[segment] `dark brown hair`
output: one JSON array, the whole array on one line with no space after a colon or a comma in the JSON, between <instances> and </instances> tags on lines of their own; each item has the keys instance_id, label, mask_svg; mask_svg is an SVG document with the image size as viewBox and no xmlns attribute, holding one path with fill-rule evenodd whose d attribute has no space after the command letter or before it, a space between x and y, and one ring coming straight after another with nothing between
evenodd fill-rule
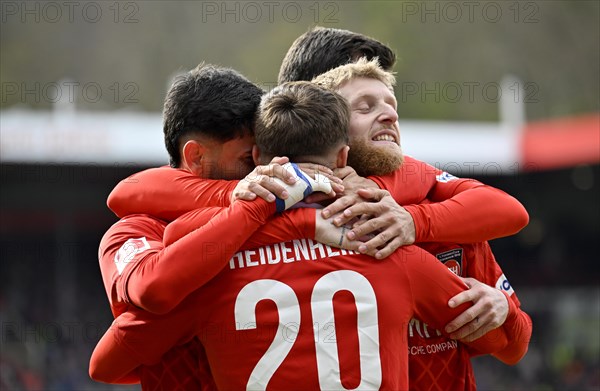
<instances>
[{"instance_id":1,"label":"dark brown hair","mask_svg":"<svg viewBox=\"0 0 600 391\"><path fill-rule=\"evenodd\" d=\"M339 94L329 91L309 82L290 82L278 86L264 96L261 102L255 129L255 139L262 156L270 158L274 156L288 156L293 162L297 157L308 156L321 156L327 154L333 148L348 143L348 134L350 113L347 101Z\"/></svg>"},{"instance_id":2,"label":"dark brown hair","mask_svg":"<svg viewBox=\"0 0 600 391\"><path fill-rule=\"evenodd\" d=\"M280 68L278 79L278 83L303 80L310 81L315 77L329 70L345 64L355 62L361 57L365 57L369 60L378 57L380 66L385 70L391 71L395 63L396 59L394 52L386 45L374 39L364 35L345 30L331 28L315 27L297 38L288 50Z\"/></svg>"}]
</instances>

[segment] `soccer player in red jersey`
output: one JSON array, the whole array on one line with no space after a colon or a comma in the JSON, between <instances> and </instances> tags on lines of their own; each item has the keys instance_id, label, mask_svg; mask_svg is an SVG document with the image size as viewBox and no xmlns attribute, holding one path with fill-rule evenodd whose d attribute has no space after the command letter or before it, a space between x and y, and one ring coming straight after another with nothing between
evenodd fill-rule
<instances>
[{"instance_id":1,"label":"soccer player in red jersey","mask_svg":"<svg viewBox=\"0 0 600 391\"><path fill-rule=\"evenodd\" d=\"M406 331L409 319L415 312L439 328L465 308L447 308L447 300L466 287L434 258L416 247L405 247L385 260L374 264L366 261L363 255L336 250L311 241L298 240L238 253L216 278L191 295L171 313L161 318L142 311L132 310L121 315L95 351L93 360L102 365L118 362L121 370L132 369L144 360L155 359L173 345L198 335L204 346L217 386L224 389L287 388L291 382L300 389L355 387L391 389L406 389L408 385ZM297 83L276 88L264 101L256 133L258 143L269 157L270 149L281 150L298 161L305 159L325 165L344 167L348 153L346 128L341 125L347 116L347 106L342 98L308 83ZM503 351L507 344L503 330L498 329L473 343L480 352ZM330 330L343 344L321 339ZM300 120L301 125L290 131L290 120ZM336 105L345 109L341 115L332 110ZM322 133L323 126L331 130Z\"/></svg>"},{"instance_id":2,"label":"soccer player in red jersey","mask_svg":"<svg viewBox=\"0 0 600 391\"><path fill-rule=\"evenodd\" d=\"M379 170L383 174L390 171L393 175L380 175L371 177L377 184L394 195L414 189L406 189L406 184L398 170L392 170L396 165L393 159L400 155L395 98L393 94L393 77L376 66L376 61L370 62L362 58L357 63L347 64L320 75L313 82L337 91L349 101L352 113L350 136L354 140L351 145L355 152L353 164L361 169L363 174ZM515 348L515 355L499 357L504 362L515 363L526 353L531 333L531 321L527 314L521 310L519 301L492 254L486 242L468 245L432 244L426 243L421 246L436 255L443 261L449 261L451 255L458 257L452 264L458 275L470 277L469 283L487 300L495 299L506 306L506 312L495 319L485 310L479 319L477 314L471 315L475 324L481 323L481 330L474 328L478 332L483 332L503 324ZM475 383L469 359L475 352L433 330L427 331L428 326L415 318L409 331L411 347L411 389L475 389ZM451 216L443 209L436 209L436 205L432 204L433 208L425 215L417 208L410 210L416 221L441 221ZM354 216L364 214L377 214L372 205L363 203L349 208L339 222L343 223ZM440 172L435 174L435 180L449 185L460 186L458 178ZM463 328L454 332L452 337L463 340L473 340L469 335L472 331ZM349 234L350 238L367 233L357 226ZM456 298L457 302L473 299L468 294ZM451 241L441 233L437 238L441 243ZM459 227L455 229L470 232L473 226ZM369 251L367 242L363 251ZM432 218L439 211L439 215Z\"/></svg>"},{"instance_id":3,"label":"soccer player in red jersey","mask_svg":"<svg viewBox=\"0 0 600 391\"><path fill-rule=\"evenodd\" d=\"M270 219L279 203L269 203L260 199L252 202L238 201L225 208L206 208L196 217L203 220L202 226L196 225L190 234L168 247L164 247L166 221L147 215L130 215L113 225L103 237L99 250L100 265L107 294L114 317L135 306L154 312L166 312L196 288L186 290L182 287L193 285L198 286L209 280L221 270L229 259L257 229L256 241L246 245L256 246L301 237L317 238L327 241L325 234L338 232L331 224L321 224L322 229L315 232L317 220L323 221L313 210L299 209L288 215ZM254 141L251 130L262 91L238 73L230 69L201 66L188 74L182 85L201 84L203 89L195 89L193 97L179 96L186 103L179 108L184 111L196 102L201 108L194 108L192 113L179 113L179 118L189 122L185 126L193 128L197 139L175 140L184 144L176 156L178 166L202 176L227 177L250 172L255 164L247 164ZM183 387L188 390L198 388L193 376L185 376L185 365L197 367L198 344L191 342L188 350L180 347L169 353L168 360L179 365L164 364L166 375L154 376L161 371L158 365L147 369L146 388L153 388L151 384L159 384L163 388ZM204 180L207 191L203 200L206 205L228 205L234 187L228 181ZM282 170L280 165L258 166L249 174L255 184L266 183L257 179L265 172L275 172L282 178L299 178L295 173ZM270 190L279 195L282 190L295 191L305 182L298 180L291 184L269 180ZM269 219L273 229L278 225L289 226L293 220L296 230L278 229L281 234L261 233L259 229ZM139 381L139 373L111 381L126 383ZM164 285L170 283L174 278L179 290L163 290ZM201 262L188 263L190 254L201 254ZM200 90L209 93L211 105L206 104L206 97L198 95ZM233 219L240 225L232 232L230 223ZM319 177L321 182L312 187L315 191L320 184L330 184ZM183 87L176 84L173 89L174 94ZM220 121L218 127L209 118ZM213 153L200 152L203 147ZM181 138L190 137L182 131ZM229 111L221 109L229 104ZM222 194L212 198L211 194Z\"/></svg>"}]
</instances>

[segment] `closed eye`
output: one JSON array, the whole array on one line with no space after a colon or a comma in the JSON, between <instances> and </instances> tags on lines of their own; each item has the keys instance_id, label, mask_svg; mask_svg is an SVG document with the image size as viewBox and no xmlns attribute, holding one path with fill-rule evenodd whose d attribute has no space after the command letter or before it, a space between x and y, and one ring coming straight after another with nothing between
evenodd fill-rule
<instances>
[{"instance_id":1,"label":"closed eye","mask_svg":"<svg viewBox=\"0 0 600 391\"><path fill-rule=\"evenodd\" d=\"M372 108L370 105L366 104L361 104L363 105L356 106L354 110L361 113L366 113L370 112Z\"/></svg>"}]
</instances>

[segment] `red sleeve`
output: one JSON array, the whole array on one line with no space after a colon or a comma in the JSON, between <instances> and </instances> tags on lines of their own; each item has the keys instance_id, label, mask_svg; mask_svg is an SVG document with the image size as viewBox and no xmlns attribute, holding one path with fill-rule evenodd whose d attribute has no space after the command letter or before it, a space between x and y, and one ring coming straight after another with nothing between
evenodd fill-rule
<instances>
[{"instance_id":1,"label":"red sleeve","mask_svg":"<svg viewBox=\"0 0 600 391\"><path fill-rule=\"evenodd\" d=\"M163 247L162 240L166 223L160 220L144 215L133 215L123 219L116 223L106 232L101 241L98 254L101 273L113 315L116 317L126 310L129 304L126 295L126 281L137 264L159 252Z\"/></svg>"},{"instance_id":2,"label":"red sleeve","mask_svg":"<svg viewBox=\"0 0 600 391\"><path fill-rule=\"evenodd\" d=\"M118 183L109 196L107 202L108 207L119 217L140 213L154 216L167 221L172 221L184 213L200 207L211 206L229 206L231 193L239 181L210 180L201 178L186 171L165 166L158 168L151 168L132 175Z\"/></svg>"},{"instance_id":3,"label":"red sleeve","mask_svg":"<svg viewBox=\"0 0 600 391\"><path fill-rule=\"evenodd\" d=\"M513 297L509 296L507 292L502 291L507 297L509 305L509 313L507 318L502 327L505 331L511 343L503 351L492 354L497 358L504 363L510 365L515 365L524 357L527 352L532 333L532 322L529 316L519 308Z\"/></svg>"},{"instance_id":4,"label":"red sleeve","mask_svg":"<svg viewBox=\"0 0 600 391\"><path fill-rule=\"evenodd\" d=\"M390 175L382 177L371 177L380 187L388 190L399 204L404 206L413 218L416 230L416 242L447 242L470 243L483 241L515 234L528 224L529 217L523 205L513 197L500 190L471 179L460 179L424 163L409 158L400 169ZM423 203L423 194L432 203Z\"/></svg>"},{"instance_id":5,"label":"red sleeve","mask_svg":"<svg viewBox=\"0 0 600 391\"><path fill-rule=\"evenodd\" d=\"M94 350L90 361L89 372L93 380L110 383L118 383L128 380L137 380L138 366L154 366L160 363L162 356L174 347L190 342L194 336L194 311L198 311L192 306L185 306L168 316L152 314L134 307L117 317L111 326L102 337Z\"/></svg>"},{"instance_id":6,"label":"red sleeve","mask_svg":"<svg viewBox=\"0 0 600 391\"><path fill-rule=\"evenodd\" d=\"M271 218L268 223L262 226L241 246L240 250L245 250L260 247L269 244L290 241L294 239L308 238L315 239L316 215L318 211L312 208L298 208L289 210L281 214L277 215Z\"/></svg>"},{"instance_id":7,"label":"red sleeve","mask_svg":"<svg viewBox=\"0 0 600 391\"><path fill-rule=\"evenodd\" d=\"M509 309L507 318L502 326L510 342L507 348L493 355L506 364L513 365L517 363L527 352L532 332L532 323L530 318L521 308L520 302L514 290L496 260L487 242L473 244L469 247L465 246L467 252L466 256L471 259L467 265L467 276L474 278L481 282L498 289L504 293L508 299ZM472 352L474 356L480 352Z\"/></svg>"},{"instance_id":8,"label":"red sleeve","mask_svg":"<svg viewBox=\"0 0 600 391\"><path fill-rule=\"evenodd\" d=\"M443 331L445 325L470 307L470 304L466 303L456 308L449 308L448 303L449 298L467 289L465 284L444 265L437 260L434 256L415 246L410 246L415 253L415 259L408 260L406 264L410 276L409 280L414 301L415 317L424 321L429 325L441 331L444 335L449 336ZM501 351L509 344L506 333L501 327L491 331L482 337L472 342L466 344L481 353L491 353Z\"/></svg>"},{"instance_id":9,"label":"red sleeve","mask_svg":"<svg viewBox=\"0 0 600 391\"><path fill-rule=\"evenodd\" d=\"M115 323L113 323L100 340L96 346L92 354L89 365L89 376L94 380L100 382L118 384L130 384L139 383L138 367L140 364L128 350L119 343L115 337L113 329ZM118 317L115 322L119 321L120 317Z\"/></svg>"},{"instance_id":10,"label":"red sleeve","mask_svg":"<svg viewBox=\"0 0 600 391\"><path fill-rule=\"evenodd\" d=\"M269 219L267 224L260 227L253 233L242 246L235 250L244 250L301 238L309 238L314 239L315 231L315 209L307 208L296 208L274 216ZM168 246L197 229L210 229L221 224L228 229L232 227L223 221L235 219L236 211L219 208L202 208L188 213L182 216L168 225L164 237L163 245ZM209 221L210 225L206 226Z\"/></svg>"},{"instance_id":11,"label":"red sleeve","mask_svg":"<svg viewBox=\"0 0 600 391\"><path fill-rule=\"evenodd\" d=\"M216 209L203 209L202 215L206 214L211 219L208 223L158 252L150 255L141 262L138 262L126 281L126 295L129 301L153 313L165 313L171 310L193 291L213 278L227 263L254 231L264 224L275 211L275 204L259 199L251 202L237 201L228 208L222 208L215 217ZM188 226L188 232L193 230ZM171 230L167 229L165 236Z\"/></svg>"}]
</instances>

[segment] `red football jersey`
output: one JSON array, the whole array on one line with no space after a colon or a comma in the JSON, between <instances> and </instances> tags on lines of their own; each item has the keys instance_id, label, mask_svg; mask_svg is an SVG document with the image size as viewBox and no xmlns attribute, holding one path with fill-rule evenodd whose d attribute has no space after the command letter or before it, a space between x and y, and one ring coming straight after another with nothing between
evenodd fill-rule
<instances>
[{"instance_id":1,"label":"red football jersey","mask_svg":"<svg viewBox=\"0 0 600 391\"><path fill-rule=\"evenodd\" d=\"M399 204L404 206L414 219L416 231L416 242L439 242L474 243L514 234L528 224L528 215L521 203L511 196L500 190L471 179L460 179L414 158L405 155L405 161L399 169L388 175L370 177L382 188L388 190ZM120 217L135 213L145 213L170 221L189 211L206 206L228 206L232 190L239 181L204 180L186 171L163 166L139 172L120 182L111 193L108 200L109 207ZM215 192L214 198L210 197L211 190ZM436 202L423 204L426 200Z\"/></svg>"},{"instance_id":2,"label":"red football jersey","mask_svg":"<svg viewBox=\"0 0 600 391\"><path fill-rule=\"evenodd\" d=\"M219 272L231 256L241 247L272 243L297 237L314 235L314 210L298 209L287 214L270 219L271 232L259 229L273 212L276 207L261 200L250 202L236 202L228 208L206 208L198 213L195 220L188 221L186 228L190 234L168 247L163 246L166 222L144 215L133 215L121 220L110 228L102 239L99 250L100 268L113 315L117 316L135 305L159 309L163 312L174 307L187 295ZM182 347L173 350L159 363L150 368L141 368L140 376L145 389L185 389L194 390L199 388L198 371L198 351L190 345L189 349ZM90 366L91 372L105 371L92 359ZM188 263L191 254L200 255L201 262ZM162 290L161 286L175 285L179 288ZM232 230L232 221L236 223L236 229ZM170 230L176 235L181 233L176 230ZM136 377L128 377L127 383ZM247 240L254 233L253 240ZM115 381L121 377L111 377ZM195 372L188 369L195 368Z\"/></svg>"},{"instance_id":3,"label":"red football jersey","mask_svg":"<svg viewBox=\"0 0 600 391\"><path fill-rule=\"evenodd\" d=\"M236 253L218 276L189 296L171 313L161 316L134 309L121 315L103 338L103 342L115 345L135 364L152 365L171 347L197 336L204 346L214 380L219 389L288 389L292 386L297 389L377 388L395 390L408 388L408 353L407 330L410 319L414 316L427 320L432 327L441 328L465 310L468 305L453 309L448 307L448 299L465 289L465 285L433 256L414 246L404 247L385 260L375 262L372 258L329 247L308 239L300 239ZM480 352L500 351L507 345L507 339L502 329L497 329L472 344Z\"/></svg>"},{"instance_id":4,"label":"red football jersey","mask_svg":"<svg viewBox=\"0 0 600 391\"><path fill-rule=\"evenodd\" d=\"M407 209L415 220L418 241L438 240L459 241L475 241L509 234L517 231L526 224L527 215L519 202L502 192L473 180L459 179L416 160L408 157L402 168L391 175L373 178L380 186L389 190L399 203L420 203L428 196L433 200L448 200L437 204L427 205L408 205ZM166 168L157 168L138 173L119 184L109 199L109 204L116 212L125 213L133 211L127 200L135 197L137 210L148 212L171 220L182 212L202 205L206 200L198 200L207 194L206 183L190 174L183 171ZM219 201L229 199L231 189L236 185L221 181L215 181ZM177 210L164 208L166 198L170 205L177 205ZM470 364L467 357L462 364L470 369ZM485 228L473 223L486 221ZM144 188L134 185L138 183L144 184Z\"/></svg>"},{"instance_id":5,"label":"red football jersey","mask_svg":"<svg viewBox=\"0 0 600 391\"><path fill-rule=\"evenodd\" d=\"M415 391L434 390L477 390L470 357L481 353L445 336L439 331L419 319L413 318L408 327L409 357L410 389ZM531 321L527 314L520 309L520 302L495 259L487 242L472 244L428 244L420 247L435 255L437 259L458 276L475 278L479 281L504 291L509 297L509 313L503 327L509 337L510 348L502 352L503 358L512 361L518 360L526 353L532 329Z\"/></svg>"}]
</instances>

